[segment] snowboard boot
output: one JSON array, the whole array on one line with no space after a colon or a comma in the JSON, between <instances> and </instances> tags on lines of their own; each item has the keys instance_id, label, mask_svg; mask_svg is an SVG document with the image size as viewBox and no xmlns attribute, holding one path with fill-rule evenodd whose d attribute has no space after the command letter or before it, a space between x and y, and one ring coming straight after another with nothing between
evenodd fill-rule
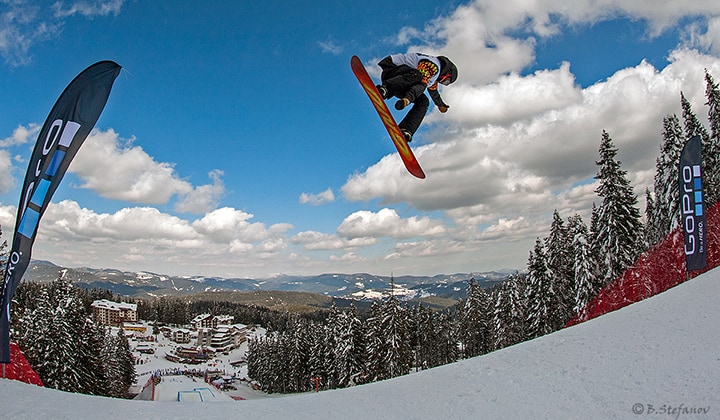
<instances>
[{"instance_id":1,"label":"snowboard boot","mask_svg":"<svg viewBox=\"0 0 720 420\"><path fill-rule=\"evenodd\" d=\"M384 100L388 99L390 96L387 88L383 85L376 85L376 87L379 92L381 96Z\"/></svg>"},{"instance_id":2,"label":"snowboard boot","mask_svg":"<svg viewBox=\"0 0 720 420\"><path fill-rule=\"evenodd\" d=\"M400 129L400 130L404 137L407 143L410 143L412 140L413 135L412 134L409 130L405 129Z\"/></svg>"},{"instance_id":3,"label":"snowboard boot","mask_svg":"<svg viewBox=\"0 0 720 420\"><path fill-rule=\"evenodd\" d=\"M398 110L402 110L410 104L410 100L406 98L402 98L395 103L395 109Z\"/></svg>"}]
</instances>

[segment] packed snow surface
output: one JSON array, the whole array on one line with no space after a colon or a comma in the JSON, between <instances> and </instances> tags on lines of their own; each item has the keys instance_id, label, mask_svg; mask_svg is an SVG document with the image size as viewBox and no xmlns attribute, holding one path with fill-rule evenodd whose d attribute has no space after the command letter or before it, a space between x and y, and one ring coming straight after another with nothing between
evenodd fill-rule
<instances>
[{"instance_id":1,"label":"packed snow surface","mask_svg":"<svg viewBox=\"0 0 720 420\"><path fill-rule=\"evenodd\" d=\"M714 270L652 298L571 328L479 357L381 382L346 389L274 398L212 403L190 402L158 402L123 400L66 393L8 380L0 380L1 417L16 419L111 419L154 418L353 419L469 419L474 418L503 419L516 418L579 419L583 418L674 419L720 418L720 270Z\"/></svg>"}]
</instances>

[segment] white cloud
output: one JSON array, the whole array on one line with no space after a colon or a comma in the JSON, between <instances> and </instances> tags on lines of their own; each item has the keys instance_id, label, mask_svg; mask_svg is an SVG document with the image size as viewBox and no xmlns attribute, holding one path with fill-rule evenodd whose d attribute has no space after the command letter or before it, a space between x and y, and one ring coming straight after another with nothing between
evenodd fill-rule
<instances>
[{"instance_id":1,"label":"white cloud","mask_svg":"<svg viewBox=\"0 0 720 420\"><path fill-rule=\"evenodd\" d=\"M373 245L377 242L376 238L365 237L357 238L345 238L330 234L314 231L304 231L295 235L290 239L292 243L302 245L304 249L312 251L339 250L343 250L354 249Z\"/></svg>"},{"instance_id":2,"label":"white cloud","mask_svg":"<svg viewBox=\"0 0 720 420\"><path fill-rule=\"evenodd\" d=\"M223 171L217 170L209 172L209 176L213 182L209 184L195 187L193 190L182 197L175 207L177 211L187 213L194 213L198 214L207 212L216 208L220 199L225 192L225 188L222 179Z\"/></svg>"},{"instance_id":3,"label":"white cloud","mask_svg":"<svg viewBox=\"0 0 720 420\"><path fill-rule=\"evenodd\" d=\"M250 223L249 220L253 218L253 215L229 207L225 207L213 211L204 215L201 219L195 221L191 224L195 230L213 241L218 242L240 241L244 243L249 243L261 241L268 236L268 231L263 223Z\"/></svg>"},{"instance_id":4,"label":"white cloud","mask_svg":"<svg viewBox=\"0 0 720 420\"><path fill-rule=\"evenodd\" d=\"M334 42L330 40L326 41L320 42L318 44L321 49L324 53L328 53L334 55L339 55L343 53L343 48Z\"/></svg>"},{"instance_id":5,"label":"white cloud","mask_svg":"<svg viewBox=\"0 0 720 420\"><path fill-rule=\"evenodd\" d=\"M32 123L25 127L21 125L15 129L10 137L4 139L0 139L0 147L7 147L24 144L34 140L41 128L42 127L37 124Z\"/></svg>"},{"instance_id":6,"label":"white cloud","mask_svg":"<svg viewBox=\"0 0 720 420\"><path fill-rule=\"evenodd\" d=\"M179 178L175 173L173 164L157 162L140 147L132 145L132 140L122 141L113 129L105 131L94 130L88 137L67 171L77 174L83 181L80 187L94 190L103 197L128 201L133 203L156 204L167 203L173 195L185 195L193 193L193 188L190 183ZM185 207L191 206L186 202Z\"/></svg>"},{"instance_id":7,"label":"white cloud","mask_svg":"<svg viewBox=\"0 0 720 420\"><path fill-rule=\"evenodd\" d=\"M315 206L326 204L334 201L335 197L333 192L331 188L328 189L318 194L302 193L299 198L299 204L309 204Z\"/></svg>"},{"instance_id":8,"label":"white cloud","mask_svg":"<svg viewBox=\"0 0 720 420\"><path fill-rule=\"evenodd\" d=\"M691 26L689 37L688 45L692 47L697 47L709 52L717 56L720 56L720 17L716 17L710 18L707 23L707 28L702 28L696 24Z\"/></svg>"},{"instance_id":9,"label":"white cloud","mask_svg":"<svg viewBox=\"0 0 720 420\"><path fill-rule=\"evenodd\" d=\"M348 239L372 237L382 237L386 236L398 239L409 238L424 236L437 236L447 232L441 222L433 220L428 217L413 217L402 219L394 209L384 208L376 213L368 211L358 211L346 217L337 229L339 235Z\"/></svg>"},{"instance_id":10,"label":"white cloud","mask_svg":"<svg viewBox=\"0 0 720 420\"><path fill-rule=\"evenodd\" d=\"M13 187L15 183L12 175L13 167L10 153L4 150L0 150L0 194L4 193L8 191Z\"/></svg>"},{"instance_id":11,"label":"white cloud","mask_svg":"<svg viewBox=\"0 0 720 420\"><path fill-rule=\"evenodd\" d=\"M66 8L64 2L60 1L53 4L53 8L55 17L64 18L78 14L90 18L97 16L105 16L110 14L117 15L122 7L124 0L97 0L93 1L81 0L71 2Z\"/></svg>"}]
</instances>

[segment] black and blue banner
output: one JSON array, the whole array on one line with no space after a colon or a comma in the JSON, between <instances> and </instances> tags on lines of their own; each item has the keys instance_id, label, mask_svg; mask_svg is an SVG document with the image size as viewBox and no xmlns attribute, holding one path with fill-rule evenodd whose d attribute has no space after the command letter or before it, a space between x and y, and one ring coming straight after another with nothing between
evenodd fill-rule
<instances>
[{"instance_id":1,"label":"black and blue banner","mask_svg":"<svg viewBox=\"0 0 720 420\"><path fill-rule=\"evenodd\" d=\"M684 231L684 252L686 256L686 268L688 272L706 268L707 253L705 208L703 194L702 147L700 136L696 136L687 141L684 147L680 158L679 171L680 205L681 219Z\"/></svg>"},{"instance_id":2,"label":"black and blue banner","mask_svg":"<svg viewBox=\"0 0 720 420\"><path fill-rule=\"evenodd\" d=\"M93 128L106 104L113 84L121 69L119 65L111 61L101 61L82 71L66 88L53 107L39 134L24 181L18 209L12 246L6 266L5 277L1 288L0 325L0 363L6 364L10 362L9 330L10 316L10 304L15 291L30 261L32 248L38 228L39 222L73 158Z\"/></svg>"}]
</instances>

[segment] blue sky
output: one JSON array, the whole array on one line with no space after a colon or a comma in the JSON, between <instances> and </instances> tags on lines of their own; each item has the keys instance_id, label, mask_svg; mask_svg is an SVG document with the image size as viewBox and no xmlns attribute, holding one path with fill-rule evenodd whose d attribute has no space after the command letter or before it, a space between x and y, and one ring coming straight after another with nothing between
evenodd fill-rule
<instances>
[{"instance_id":1,"label":"blue sky","mask_svg":"<svg viewBox=\"0 0 720 420\"><path fill-rule=\"evenodd\" d=\"M3 106L0 115L0 226L9 242L22 180L39 127L62 90L82 69L107 58L124 66L94 132L86 141L42 221L33 256L67 266L107 267L175 274L239 277L338 272L423 275L524 267L535 238L545 236L555 208L565 218L577 213L588 219L595 196L593 178L602 129L608 131L620 150L620 158L640 197L651 183L664 115L678 113L681 89L704 117L704 68L720 79L720 6L713 1L663 1L661 6L640 1L534 1L415 2L412 6L384 1L365 1L362 12L341 2L197 2L111 0L48 2L0 1L0 89ZM377 61L387 54L411 51L448 55L458 64L460 78L441 92L451 111L442 115L432 108L412 145L428 179L416 180L404 170L391 142L349 68L350 56L359 55L378 79Z\"/></svg>"}]
</instances>

